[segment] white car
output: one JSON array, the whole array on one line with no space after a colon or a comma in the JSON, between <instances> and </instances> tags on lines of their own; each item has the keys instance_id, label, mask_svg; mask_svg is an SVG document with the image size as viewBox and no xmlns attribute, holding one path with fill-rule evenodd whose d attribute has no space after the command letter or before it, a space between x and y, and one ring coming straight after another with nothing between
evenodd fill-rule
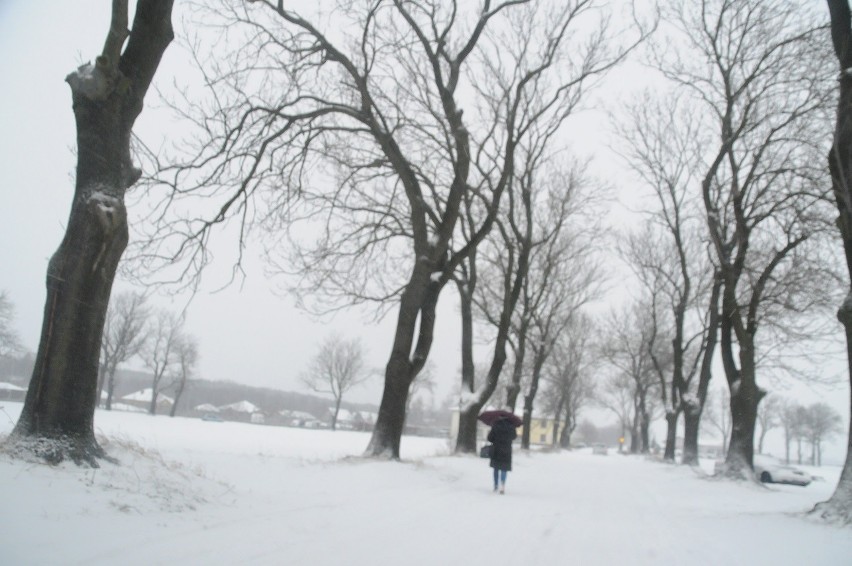
<instances>
[{"instance_id":1,"label":"white car","mask_svg":"<svg viewBox=\"0 0 852 566\"><path fill-rule=\"evenodd\" d=\"M753 460L755 477L765 483L779 483L806 486L812 481L812 477L805 472L797 468L787 465L776 459L768 456L760 455L755 455Z\"/></svg>"}]
</instances>

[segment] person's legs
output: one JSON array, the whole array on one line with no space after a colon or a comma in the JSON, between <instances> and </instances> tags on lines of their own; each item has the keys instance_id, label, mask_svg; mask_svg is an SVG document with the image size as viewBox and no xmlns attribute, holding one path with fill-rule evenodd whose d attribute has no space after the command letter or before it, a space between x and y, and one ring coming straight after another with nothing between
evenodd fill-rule
<instances>
[{"instance_id":1,"label":"person's legs","mask_svg":"<svg viewBox=\"0 0 852 566\"><path fill-rule=\"evenodd\" d=\"M501 470L500 473L500 492L503 493L505 492L505 486L507 475L507 470Z\"/></svg>"},{"instance_id":2,"label":"person's legs","mask_svg":"<svg viewBox=\"0 0 852 566\"><path fill-rule=\"evenodd\" d=\"M495 467L494 469L493 467L493 475L494 491L497 491L498 489L499 470Z\"/></svg>"}]
</instances>

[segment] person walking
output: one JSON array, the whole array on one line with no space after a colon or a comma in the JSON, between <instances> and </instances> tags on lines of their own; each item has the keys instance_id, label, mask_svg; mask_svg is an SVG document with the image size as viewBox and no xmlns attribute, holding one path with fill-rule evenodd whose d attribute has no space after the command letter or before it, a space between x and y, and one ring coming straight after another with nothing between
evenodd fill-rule
<instances>
[{"instance_id":1,"label":"person walking","mask_svg":"<svg viewBox=\"0 0 852 566\"><path fill-rule=\"evenodd\" d=\"M499 490L500 494L505 494L505 485L508 472L512 470L512 442L517 436L515 425L511 423L508 418L499 418L492 426L488 434L487 439L493 446L490 462L490 466L493 470L494 492Z\"/></svg>"}]
</instances>

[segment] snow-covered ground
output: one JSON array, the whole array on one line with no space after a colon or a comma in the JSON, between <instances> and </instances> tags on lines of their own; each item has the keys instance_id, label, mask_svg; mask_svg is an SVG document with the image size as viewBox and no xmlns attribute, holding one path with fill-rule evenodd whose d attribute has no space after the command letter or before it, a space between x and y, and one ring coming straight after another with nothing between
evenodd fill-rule
<instances>
[{"instance_id":1,"label":"snow-covered ground","mask_svg":"<svg viewBox=\"0 0 852 566\"><path fill-rule=\"evenodd\" d=\"M446 440L404 437L402 463L360 459L369 436L354 432L298 429L99 411L95 422L103 445L122 465L105 463L97 470L14 461L0 453L0 565L178 564L363 565L613 565L848 565L852 556L852 528L821 524L805 515L813 504L831 495L839 470L823 467L818 471L825 479L805 488L738 483L714 479L699 470L666 465L643 458L575 452L517 454L505 496L492 493L487 463L477 458L449 456ZM20 403L1 402L0 435L9 434L21 408Z\"/></svg>"}]
</instances>

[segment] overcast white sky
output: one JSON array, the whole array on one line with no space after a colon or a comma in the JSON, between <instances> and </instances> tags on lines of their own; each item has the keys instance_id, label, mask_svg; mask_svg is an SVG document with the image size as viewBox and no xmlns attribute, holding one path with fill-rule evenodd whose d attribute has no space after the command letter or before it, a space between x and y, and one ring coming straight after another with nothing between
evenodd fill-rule
<instances>
[{"instance_id":1,"label":"overcast white sky","mask_svg":"<svg viewBox=\"0 0 852 566\"><path fill-rule=\"evenodd\" d=\"M25 0L0 0L0 78L0 190L3 197L0 209L0 288L7 291L16 308L15 324L27 348L36 350L42 319L45 271L48 260L62 238L73 192L74 144L75 133L70 91L63 78L75 68L100 52L108 25L110 3L105 0L76 0L72 2L33 2ZM382 372L391 346L395 311L379 325L354 312L326 321L313 320L293 307L291 299L273 294L274 283L265 277L258 262L253 263L242 288L230 287L213 295L213 284L201 291L188 308L188 329L199 341L201 355L199 376L207 379L230 380L288 390L304 390L297 380L319 341L333 329L346 336L361 336L367 346L370 365ZM445 397L455 385L459 362L459 324L450 287L443 298L431 361L435 364L439 398ZM803 403L823 398L848 418L848 386L843 384L832 391L803 390ZM174 73L181 79L179 47L170 46L155 82L167 85ZM604 128L589 120L575 124L571 135L583 140L584 149ZM372 385L353 395L353 399L379 403L382 379L376 376ZM136 124L148 131L168 128L168 122L156 123L152 112L143 112ZM185 298L174 303L174 310L184 307ZM157 102L149 93L147 105ZM582 124L594 129L582 131Z\"/></svg>"}]
</instances>

